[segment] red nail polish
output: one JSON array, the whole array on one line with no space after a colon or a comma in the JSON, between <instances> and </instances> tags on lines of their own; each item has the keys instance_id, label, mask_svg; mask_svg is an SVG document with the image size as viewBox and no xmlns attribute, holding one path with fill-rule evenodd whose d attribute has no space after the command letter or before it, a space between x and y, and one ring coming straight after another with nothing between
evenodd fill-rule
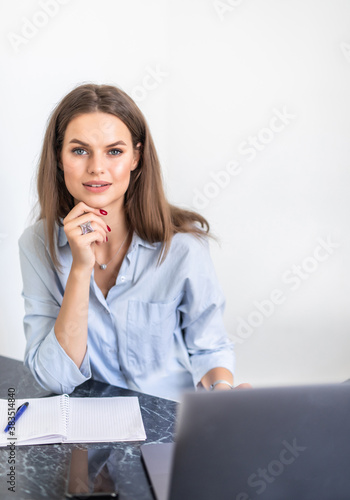
<instances>
[{"instance_id":1,"label":"red nail polish","mask_svg":"<svg viewBox=\"0 0 350 500\"><path fill-rule=\"evenodd\" d=\"M108 237L106 235L106 242L108 242Z\"/></svg>"},{"instance_id":2,"label":"red nail polish","mask_svg":"<svg viewBox=\"0 0 350 500\"><path fill-rule=\"evenodd\" d=\"M111 228L107 225L107 228L109 232L111 232Z\"/></svg>"},{"instance_id":3,"label":"red nail polish","mask_svg":"<svg viewBox=\"0 0 350 500\"><path fill-rule=\"evenodd\" d=\"M103 215L107 215L108 213L108 212L102 209L100 209L100 213Z\"/></svg>"}]
</instances>

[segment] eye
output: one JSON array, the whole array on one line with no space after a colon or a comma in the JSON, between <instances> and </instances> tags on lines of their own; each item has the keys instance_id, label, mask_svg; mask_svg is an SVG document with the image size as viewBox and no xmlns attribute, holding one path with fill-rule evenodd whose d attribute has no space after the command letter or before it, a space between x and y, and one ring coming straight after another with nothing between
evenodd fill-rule
<instances>
[{"instance_id":1,"label":"eye","mask_svg":"<svg viewBox=\"0 0 350 500\"><path fill-rule=\"evenodd\" d=\"M109 150L108 154L112 155L113 156L117 156L123 153L122 152L120 149L112 149L110 150Z\"/></svg>"},{"instance_id":2,"label":"eye","mask_svg":"<svg viewBox=\"0 0 350 500\"><path fill-rule=\"evenodd\" d=\"M88 153L82 148L75 148L71 151L75 154L78 155L84 155Z\"/></svg>"}]
</instances>

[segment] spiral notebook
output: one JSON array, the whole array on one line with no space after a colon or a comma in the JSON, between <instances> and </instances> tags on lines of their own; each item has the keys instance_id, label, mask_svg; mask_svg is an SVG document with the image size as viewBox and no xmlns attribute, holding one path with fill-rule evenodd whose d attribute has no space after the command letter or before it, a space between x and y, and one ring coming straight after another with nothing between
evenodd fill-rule
<instances>
[{"instance_id":1,"label":"spiral notebook","mask_svg":"<svg viewBox=\"0 0 350 500\"><path fill-rule=\"evenodd\" d=\"M31 445L53 443L74 443L132 441L146 440L146 436L141 414L138 397L82 398L73 398L65 395L33 399L16 399L15 409L25 402L29 402L28 408L18 420L15 425L14 434L4 432L10 416L8 413L11 409L7 400L0 399L0 446L7 446L11 441L18 445Z\"/></svg>"}]
</instances>

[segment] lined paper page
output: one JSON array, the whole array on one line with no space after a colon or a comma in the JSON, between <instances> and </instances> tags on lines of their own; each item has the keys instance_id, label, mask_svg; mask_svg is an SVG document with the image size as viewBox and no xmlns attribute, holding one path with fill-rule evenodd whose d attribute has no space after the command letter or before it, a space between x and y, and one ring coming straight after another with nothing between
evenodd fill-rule
<instances>
[{"instance_id":1,"label":"lined paper page","mask_svg":"<svg viewBox=\"0 0 350 500\"><path fill-rule=\"evenodd\" d=\"M141 414L138 397L111 397L109 398L70 398L69 420L67 432L67 442L103 442L145 440L146 436Z\"/></svg>"},{"instance_id":2,"label":"lined paper page","mask_svg":"<svg viewBox=\"0 0 350 500\"><path fill-rule=\"evenodd\" d=\"M56 396L47 398L21 399L16 400L16 409L24 402L29 401L29 405L27 409L15 424L15 429L16 445L25 444L32 444L56 442L60 442L64 439L66 434L65 423L62 412L61 398L65 398L67 396ZM10 435L3 432L8 421L7 413L8 407L7 400L0 400L0 420L2 428L0 430L0 446L6 446L9 441Z\"/></svg>"}]
</instances>

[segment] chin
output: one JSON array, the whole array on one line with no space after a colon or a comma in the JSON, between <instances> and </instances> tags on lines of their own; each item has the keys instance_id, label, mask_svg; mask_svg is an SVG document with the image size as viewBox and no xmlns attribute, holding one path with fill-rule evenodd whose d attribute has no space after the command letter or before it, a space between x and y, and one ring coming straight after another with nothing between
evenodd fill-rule
<instances>
[{"instance_id":1,"label":"chin","mask_svg":"<svg viewBox=\"0 0 350 500\"><path fill-rule=\"evenodd\" d=\"M97 209L103 208L103 206L107 203L104 201L97 201L99 200L92 201L94 200L84 198L80 199L74 198L74 204L76 205L81 202L85 203L87 205L92 208Z\"/></svg>"}]
</instances>

